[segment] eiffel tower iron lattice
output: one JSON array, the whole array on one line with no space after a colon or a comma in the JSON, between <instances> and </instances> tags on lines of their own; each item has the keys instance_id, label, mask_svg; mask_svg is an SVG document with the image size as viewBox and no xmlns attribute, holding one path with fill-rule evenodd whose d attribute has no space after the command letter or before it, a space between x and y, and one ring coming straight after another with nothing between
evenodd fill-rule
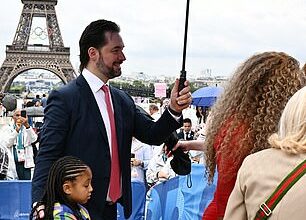
<instances>
[{"instance_id":1,"label":"eiffel tower iron lattice","mask_svg":"<svg viewBox=\"0 0 306 220\"><path fill-rule=\"evenodd\" d=\"M64 46L56 15L55 6L57 4L57 0L20 0L24 5L12 44L6 46L6 57L0 69L0 93L7 92L8 91L13 80L22 72L32 69L42 69L50 71L56 75L65 83L69 82L77 76L72 66L69 58L70 56L70 48ZM44 33L42 28L36 28L32 31L35 31L37 35L45 34L46 39L48 36L49 45L37 44L29 44L29 39L31 31L33 19L35 17L46 17L46 32Z\"/></svg>"}]
</instances>

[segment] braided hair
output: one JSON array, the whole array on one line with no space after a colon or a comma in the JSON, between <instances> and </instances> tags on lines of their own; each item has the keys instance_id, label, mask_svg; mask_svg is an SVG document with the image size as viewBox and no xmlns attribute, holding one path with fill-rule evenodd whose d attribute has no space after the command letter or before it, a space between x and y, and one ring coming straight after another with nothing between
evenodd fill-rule
<instances>
[{"instance_id":1,"label":"braided hair","mask_svg":"<svg viewBox=\"0 0 306 220\"><path fill-rule=\"evenodd\" d=\"M46 189L41 204L45 204L45 209L44 211L45 215L44 219L53 219L54 202L58 202L67 205L73 212L77 219L82 219L82 217L77 204L76 204L69 200L63 190L63 184L67 181L72 181L82 174L85 170L89 168L84 162L77 158L72 156L66 156L57 160L52 166L49 172Z\"/></svg>"}]
</instances>

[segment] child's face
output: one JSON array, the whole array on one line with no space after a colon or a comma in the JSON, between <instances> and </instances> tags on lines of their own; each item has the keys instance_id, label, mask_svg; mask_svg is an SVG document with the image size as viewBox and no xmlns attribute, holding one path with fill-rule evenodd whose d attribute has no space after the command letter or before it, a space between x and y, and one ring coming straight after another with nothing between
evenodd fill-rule
<instances>
[{"instance_id":1,"label":"child's face","mask_svg":"<svg viewBox=\"0 0 306 220\"><path fill-rule=\"evenodd\" d=\"M82 204L86 203L90 198L91 194L93 190L91 183L92 177L92 173L90 169L91 168L88 168L83 172L73 181L68 181L64 183L64 190L67 195L68 199L77 203ZM67 184L66 189L65 188L65 184Z\"/></svg>"}]
</instances>

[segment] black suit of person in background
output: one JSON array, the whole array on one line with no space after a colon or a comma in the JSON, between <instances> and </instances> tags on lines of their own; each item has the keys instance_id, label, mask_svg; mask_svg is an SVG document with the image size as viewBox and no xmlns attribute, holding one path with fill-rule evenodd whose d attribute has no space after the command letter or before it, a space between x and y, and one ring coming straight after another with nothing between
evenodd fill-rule
<instances>
[{"instance_id":1,"label":"black suit of person in background","mask_svg":"<svg viewBox=\"0 0 306 220\"><path fill-rule=\"evenodd\" d=\"M192 140L194 139L194 135L195 135L194 131L191 130L192 126L192 124L191 119L187 118L186 118L184 119L183 120L183 127L182 131L180 131L177 135L179 140Z\"/></svg>"},{"instance_id":2,"label":"black suit of person in background","mask_svg":"<svg viewBox=\"0 0 306 220\"><path fill-rule=\"evenodd\" d=\"M108 202L111 163L109 121L105 116L106 109L104 92L99 89L111 79L121 75L121 65L126 58L123 52L124 44L119 34L120 29L114 22L103 20L98 20L89 24L84 31L79 41L80 51L80 69L81 75L70 83L57 91L53 91L49 96L45 111L44 126L41 132L41 142L32 184L32 201L41 201L49 169L54 161L63 156L70 155L78 157L92 168L93 177L92 183L93 187L92 197L86 205L93 220L116 219L116 204ZM132 137L134 136L144 143L158 145L162 143L168 135L182 125L181 111L191 104L190 88L187 81L185 83L186 87L177 95L178 81L177 79L171 93L171 100L168 108L157 122L152 121L137 109L131 97L123 91L109 86L114 113L121 173L121 196L118 200L124 207L125 218L131 215L131 194L130 157Z\"/></svg>"}]
</instances>

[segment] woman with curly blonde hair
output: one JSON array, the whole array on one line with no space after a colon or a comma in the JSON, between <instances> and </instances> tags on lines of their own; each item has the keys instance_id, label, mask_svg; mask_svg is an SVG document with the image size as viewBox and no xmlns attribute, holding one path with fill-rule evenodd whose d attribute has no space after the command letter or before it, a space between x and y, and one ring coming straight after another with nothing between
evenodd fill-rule
<instances>
[{"instance_id":1,"label":"woman with curly blonde hair","mask_svg":"<svg viewBox=\"0 0 306 220\"><path fill-rule=\"evenodd\" d=\"M216 189L213 200L205 211L202 219L209 220L223 219L228 198L234 186L238 170L246 156L269 147L267 140L270 135L276 131L278 122L285 105L290 97L298 90L302 87L302 79L306 75L299 69L299 62L290 56L282 52L266 52L254 55L245 61L235 72L224 91L213 108L210 117L207 129L206 140L200 144L196 141L184 143L180 141L177 146L185 150L193 149L197 150L201 149L205 151L208 180L212 182L217 167L218 173L218 180Z\"/></svg>"},{"instance_id":2,"label":"woman with curly blonde hair","mask_svg":"<svg viewBox=\"0 0 306 220\"><path fill-rule=\"evenodd\" d=\"M272 134L268 140L272 148L247 156L238 172L236 183L234 188L229 198L224 219L237 220L254 219L261 203L266 201L287 175L306 159L306 87L304 87L293 95L288 102L282 114L279 124L279 128L277 133ZM299 220L305 219L306 213L305 205L306 201L306 188L304 187L306 183L306 177L304 174L289 190L286 194L275 207L269 219L292 219Z\"/></svg>"}]
</instances>

